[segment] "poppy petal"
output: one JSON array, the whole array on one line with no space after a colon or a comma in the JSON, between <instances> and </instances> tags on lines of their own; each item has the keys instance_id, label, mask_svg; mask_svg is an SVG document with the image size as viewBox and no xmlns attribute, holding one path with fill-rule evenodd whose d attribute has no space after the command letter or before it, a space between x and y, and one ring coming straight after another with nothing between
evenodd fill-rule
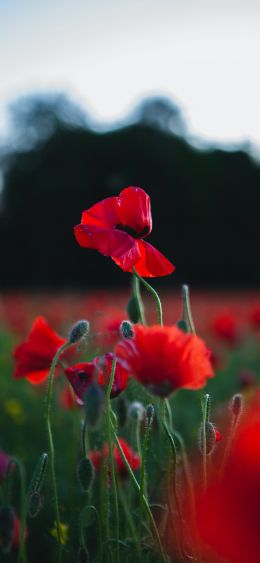
<instances>
[{"instance_id":1,"label":"poppy petal","mask_svg":"<svg viewBox=\"0 0 260 563\"><path fill-rule=\"evenodd\" d=\"M139 247L136 240L128 234L122 231L115 229L103 229L92 227L90 228L79 223L74 229L75 236L77 241L81 246L98 250L101 253L106 256L110 256L124 271L131 271L133 265L141 258Z\"/></svg>"},{"instance_id":2,"label":"poppy petal","mask_svg":"<svg viewBox=\"0 0 260 563\"><path fill-rule=\"evenodd\" d=\"M131 186L122 190L118 198L118 216L120 225L129 227L134 230L135 233L141 237L147 236L152 231L152 222L150 198L148 194L141 188Z\"/></svg>"},{"instance_id":3,"label":"poppy petal","mask_svg":"<svg viewBox=\"0 0 260 563\"><path fill-rule=\"evenodd\" d=\"M134 264L137 273L143 277L158 277L168 275L172 273L175 269L175 266L161 253L154 247L145 241L138 240L137 243L140 251L141 257L139 261Z\"/></svg>"},{"instance_id":4,"label":"poppy petal","mask_svg":"<svg viewBox=\"0 0 260 563\"><path fill-rule=\"evenodd\" d=\"M88 226L95 226L101 228L105 228L114 227L118 222L117 210L118 202L118 197L114 196L105 199L97 203L93 206L87 210L83 211L81 219L81 223Z\"/></svg>"},{"instance_id":5,"label":"poppy petal","mask_svg":"<svg viewBox=\"0 0 260 563\"><path fill-rule=\"evenodd\" d=\"M49 370L43 370L39 371L35 371L27 375L26 378L31 384L36 385L43 383L48 377L49 373Z\"/></svg>"}]
</instances>

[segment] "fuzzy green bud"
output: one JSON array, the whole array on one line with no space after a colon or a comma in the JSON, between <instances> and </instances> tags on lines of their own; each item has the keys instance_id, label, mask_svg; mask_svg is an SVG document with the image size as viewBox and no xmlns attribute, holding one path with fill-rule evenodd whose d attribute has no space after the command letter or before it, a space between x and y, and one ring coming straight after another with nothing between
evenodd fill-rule
<instances>
[{"instance_id":1,"label":"fuzzy green bud","mask_svg":"<svg viewBox=\"0 0 260 563\"><path fill-rule=\"evenodd\" d=\"M89 332L90 326L89 322L86 320L78 320L72 327L69 333L69 337L68 338L70 343L73 344L78 342L83 338L87 336Z\"/></svg>"},{"instance_id":2,"label":"fuzzy green bud","mask_svg":"<svg viewBox=\"0 0 260 563\"><path fill-rule=\"evenodd\" d=\"M244 404L244 400L242 394L238 394L240 393L233 395L231 402L230 407L232 413L235 418L238 418L241 414L243 410Z\"/></svg>"},{"instance_id":3,"label":"fuzzy green bud","mask_svg":"<svg viewBox=\"0 0 260 563\"><path fill-rule=\"evenodd\" d=\"M134 337L134 330L132 324L132 323L127 320L123 320L120 326L120 332L123 338L129 339Z\"/></svg>"},{"instance_id":4,"label":"fuzzy green bud","mask_svg":"<svg viewBox=\"0 0 260 563\"><path fill-rule=\"evenodd\" d=\"M140 318L140 314L139 305L137 298L133 295L129 300L127 306L127 311L130 321L135 324L139 322Z\"/></svg>"},{"instance_id":5,"label":"fuzzy green bud","mask_svg":"<svg viewBox=\"0 0 260 563\"><path fill-rule=\"evenodd\" d=\"M77 475L82 491L87 492L89 491L92 485L94 477L94 468L91 460L87 457L80 460L77 470Z\"/></svg>"}]
</instances>

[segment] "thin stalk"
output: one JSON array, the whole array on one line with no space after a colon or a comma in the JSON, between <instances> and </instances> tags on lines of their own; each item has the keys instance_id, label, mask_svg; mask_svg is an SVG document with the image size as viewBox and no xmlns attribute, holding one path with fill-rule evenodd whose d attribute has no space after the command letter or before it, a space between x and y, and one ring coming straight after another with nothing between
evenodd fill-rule
<instances>
[{"instance_id":1,"label":"thin stalk","mask_svg":"<svg viewBox=\"0 0 260 563\"><path fill-rule=\"evenodd\" d=\"M210 398L209 394L205 394L201 403L202 409L202 450L203 462L202 460L203 467L202 471L203 475L203 485L205 491L207 487L207 449L206 428L206 422L208 421L209 417Z\"/></svg>"},{"instance_id":2,"label":"thin stalk","mask_svg":"<svg viewBox=\"0 0 260 563\"><path fill-rule=\"evenodd\" d=\"M84 459L87 455L87 418L85 415L82 431L82 447Z\"/></svg>"},{"instance_id":3,"label":"thin stalk","mask_svg":"<svg viewBox=\"0 0 260 563\"><path fill-rule=\"evenodd\" d=\"M79 526L80 544L84 547L86 547L85 543L84 530L84 518L83 518L85 514L88 510L92 510L95 514L96 520L97 521L98 535L99 558L100 563L103 563L103 541L102 536L101 525L99 515L97 509L92 505L87 505L81 512L79 518Z\"/></svg>"},{"instance_id":4,"label":"thin stalk","mask_svg":"<svg viewBox=\"0 0 260 563\"><path fill-rule=\"evenodd\" d=\"M115 374L116 366L116 358L114 358L112 365L110 379L108 387L106 393L106 427L109 449L109 461L112 483L113 491L114 495L115 513L115 520L116 542L116 562L120 563L119 558L119 516L118 499L116 482L115 469L114 457L113 453L114 447L111 430L111 415L110 396L113 384Z\"/></svg>"},{"instance_id":5,"label":"thin stalk","mask_svg":"<svg viewBox=\"0 0 260 563\"><path fill-rule=\"evenodd\" d=\"M159 548L161 558L164 563L168 563L168 559L164 553L160 538L159 532L157 527L152 513L147 499L143 493L141 498L145 509L148 516L152 525L153 533ZM120 453L120 455L131 478L134 485L139 495L140 495L140 486L133 472L131 467L128 462L123 451L114 428L112 428L114 440Z\"/></svg>"},{"instance_id":6,"label":"thin stalk","mask_svg":"<svg viewBox=\"0 0 260 563\"><path fill-rule=\"evenodd\" d=\"M188 285L183 285L182 288L183 308L183 317L185 321L186 319L189 326L189 330L192 334L196 333L194 324L192 316L190 302L189 289Z\"/></svg>"},{"instance_id":7,"label":"thin stalk","mask_svg":"<svg viewBox=\"0 0 260 563\"><path fill-rule=\"evenodd\" d=\"M141 324L146 325L146 321L145 317L143 304L141 296L140 287L140 282L137 276L135 274L133 277L133 292L137 302L138 306L139 317L141 322Z\"/></svg>"},{"instance_id":8,"label":"thin stalk","mask_svg":"<svg viewBox=\"0 0 260 563\"><path fill-rule=\"evenodd\" d=\"M12 457L11 460L17 467L19 473L20 481L20 528L19 548L18 557L18 563L26 563L27 559L26 557L25 544L25 536L26 514L26 490L25 475L25 471L23 463L16 457Z\"/></svg>"},{"instance_id":9,"label":"thin stalk","mask_svg":"<svg viewBox=\"0 0 260 563\"><path fill-rule=\"evenodd\" d=\"M56 520L56 525L58 542L59 546L58 551L58 563L60 563L62 555L62 551L60 519L60 515L58 501L57 487L55 469L55 452L52 432L51 421L51 404L52 400L53 388L54 373L60 356L64 351L64 350L70 346L70 342L65 342L57 351L53 359L50 370L48 378L48 383L46 404L45 415L49 445L50 461L51 476L53 492L54 500L54 505Z\"/></svg>"},{"instance_id":10,"label":"thin stalk","mask_svg":"<svg viewBox=\"0 0 260 563\"><path fill-rule=\"evenodd\" d=\"M137 535L134 523L131 512L129 508L129 504L126 499L125 496L123 488L121 483L119 483L119 493L120 501L122 505L126 518L130 531L135 543L139 561L141 560L140 543L138 535Z\"/></svg>"},{"instance_id":11,"label":"thin stalk","mask_svg":"<svg viewBox=\"0 0 260 563\"><path fill-rule=\"evenodd\" d=\"M153 296L156 301L157 307L158 317L158 321L161 326L163 326L163 318L162 307L160 299L158 294L152 286L147 282L139 275L134 267L133 268L133 273L144 286Z\"/></svg>"}]
</instances>

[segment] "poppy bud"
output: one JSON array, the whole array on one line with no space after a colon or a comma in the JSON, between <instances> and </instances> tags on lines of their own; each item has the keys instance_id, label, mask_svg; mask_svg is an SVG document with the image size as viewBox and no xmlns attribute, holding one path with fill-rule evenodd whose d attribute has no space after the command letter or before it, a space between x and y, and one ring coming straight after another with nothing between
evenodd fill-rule
<instances>
[{"instance_id":1,"label":"poppy bud","mask_svg":"<svg viewBox=\"0 0 260 563\"><path fill-rule=\"evenodd\" d=\"M127 311L130 321L135 324L139 322L140 318L140 314L139 305L137 298L133 295L129 300L127 306Z\"/></svg>"},{"instance_id":2,"label":"poppy bud","mask_svg":"<svg viewBox=\"0 0 260 563\"><path fill-rule=\"evenodd\" d=\"M69 333L69 337L68 338L70 343L73 344L79 342L82 338L87 336L89 332L90 326L88 321L86 320L78 320L72 327Z\"/></svg>"},{"instance_id":3,"label":"poppy bud","mask_svg":"<svg viewBox=\"0 0 260 563\"><path fill-rule=\"evenodd\" d=\"M38 491L34 491L30 497L29 496L28 505L28 513L31 518L35 518L39 513L43 506L43 497Z\"/></svg>"},{"instance_id":4,"label":"poppy bud","mask_svg":"<svg viewBox=\"0 0 260 563\"><path fill-rule=\"evenodd\" d=\"M90 384L84 396L85 412L86 420L89 426L93 429L95 429L100 421L103 412L104 398L104 393L100 385L95 383Z\"/></svg>"},{"instance_id":5,"label":"poppy bud","mask_svg":"<svg viewBox=\"0 0 260 563\"><path fill-rule=\"evenodd\" d=\"M231 401L230 408L232 413L235 418L238 418L242 412L244 404L244 402L242 394L238 394L240 393L234 395Z\"/></svg>"},{"instance_id":6,"label":"poppy bud","mask_svg":"<svg viewBox=\"0 0 260 563\"><path fill-rule=\"evenodd\" d=\"M126 338L126 339L135 337L134 336L134 332L132 324L127 320L123 320L120 326L120 330L122 337Z\"/></svg>"},{"instance_id":7,"label":"poppy bud","mask_svg":"<svg viewBox=\"0 0 260 563\"><path fill-rule=\"evenodd\" d=\"M29 503L31 497L35 492L39 493L42 487L45 478L48 461L48 455L47 453L43 453L40 457L34 473L30 484L29 487L28 498L29 496Z\"/></svg>"},{"instance_id":8,"label":"poppy bud","mask_svg":"<svg viewBox=\"0 0 260 563\"><path fill-rule=\"evenodd\" d=\"M188 333L189 331L188 325L186 321L184 319L180 319L177 323L177 327L185 333Z\"/></svg>"},{"instance_id":9,"label":"poppy bud","mask_svg":"<svg viewBox=\"0 0 260 563\"><path fill-rule=\"evenodd\" d=\"M89 491L92 485L94 477L94 468L91 460L87 457L80 460L77 470L77 474L80 485L81 485L82 491L87 492Z\"/></svg>"},{"instance_id":10,"label":"poppy bud","mask_svg":"<svg viewBox=\"0 0 260 563\"><path fill-rule=\"evenodd\" d=\"M206 421L205 425L206 445L206 455L210 455L213 451L215 447L216 441L216 432L213 423ZM203 425L200 425L199 429L198 438L198 446L201 453L203 453Z\"/></svg>"},{"instance_id":11,"label":"poppy bud","mask_svg":"<svg viewBox=\"0 0 260 563\"><path fill-rule=\"evenodd\" d=\"M142 403L137 401L133 401L129 406L128 411L129 418L140 421L143 419L144 411L145 411L144 407Z\"/></svg>"}]
</instances>

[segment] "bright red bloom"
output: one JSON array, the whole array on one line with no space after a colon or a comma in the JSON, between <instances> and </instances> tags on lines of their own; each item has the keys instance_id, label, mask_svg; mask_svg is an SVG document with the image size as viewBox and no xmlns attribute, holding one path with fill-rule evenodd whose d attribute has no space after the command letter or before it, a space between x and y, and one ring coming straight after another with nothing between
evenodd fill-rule
<instances>
[{"instance_id":1,"label":"bright red bloom","mask_svg":"<svg viewBox=\"0 0 260 563\"><path fill-rule=\"evenodd\" d=\"M133 451L126 441L119 437L119 442L126 458L132 470L135 471L139 469L140 465L140 459L138 454ZM96 471L100 471L101 462L109 457L109 447L106 442L101 450L102 451L94 450L89 452L88 455L89 458L92 462ZM128 474L127 470L121 458L120 453L116 445L113 452L116 469L121 476L127 476Z\"/></svg>"},{"instance_id":2,"label":"bright red bloom","mask_svg":"<svg viewBox=\"0 0 260 563\"><path fill-rule=\"evenodd\" d=\"M21 524L20 519L16 516L18 515L14 514L13 527L11 542L11 544L12 548L17 549L19 548L20 542L20 532ZM28 534L27 526L24 533L24 538L26 541Z\"/></svg>"},{"instance_id":3,"label":"bright red bloom","mask_svg":"<svg viewBox=\"0 0 260 563\"><path fill-rule=\"evenodd\" d=\"M214 333L220 338L230 344L235 344L238 339L238 331L237 322L235 316L231 312L227 311L223 311L217 316L213 320L211 324L211 328Z\"/></svg>"},{"instance_id":4,"label":"bright red bloom","mask_svg":"<svg viewBox=\"0 0 260 563\"><path fill-rule=\"evenodd\" d=\"M258 329L260 328L260 304L256 304L251 310L249 314L249 321L253 328Z\"/></svg>"},{"instance_id":5,"label":"bright red bloom","mask_svg":"<svg viewBox=\"0 0 260 563\"><path fill-rule=\"evenodd\" d=\"M43 317L38 317L34 322L31 330L26 341L20 344L14 351L14 357L16 360L16 366L14 376L16 379L24 377L33 384L41 384L48 376L50 367L57 350L67 341L58 335L47 323ZM71 355L71 350L67 352Z\"/></svg>"},{"instance_id":6,"label":"bright red bloom","mask_svg":"<svg viewBox=\"0 0 260 563\"><path fill-rule=\"evenodd\" d=\"M65 372L66 376L72 387L75 393L77 402L82 405L84 404L84 396L91 383L95 381L102 386L108 385L111 373L113 360L114 360L114 354L108 353L103 356L94 358L91 362L79 363L66 369ZM128 379L128 371L122 366L120 361L117 361L116 366L114 380L111 392L111 398L114 398L126 388Z\"/></svg>"},{"instance_id":7,"label":"bright red bloom","mask_svg":"<svg viewBox=\"0 0 260 563\"><path fill-rule=\"evenodd\" d=\"M223 449L212 460L211 469L208 473L208 485L206 491L203 491L200 482L194 487L196 504L196 522L201 558L208 563L215 563L224 561L228 563L258 563L260 551L259 521L260 517L260 414L260 392L256 396L243 414L228 457L222 477L221 472ZM187 503L184 513L184 517L188 522L190 518L190 508ZM193 525L192 523L185 528L189 531L189 538Z\"/></svg>"},{"instance_id":8,"label":"bright red bloom","mask_svg":"<svg viewBox=\"0 0 260 563\"><path fill-rule=\"evenodd\" d=\"M162 326L157 325L146 327L139 325L134 326L134 338L120 341L116 347L116 354L131 375L137 379L153 393L160 396L165 397L180 388L193 389L198 389L204 386L208 378L213 377L213 371L209 359L210 353L205 344L200 338L192 334L186 334L175 326Z\"/></svg>"},{"instance_id":9,"label":"bright red bloom","mask_svg":"<svg viewBox=\"0 0 260 563\"><path fill-rule=\"evenodd\" d=\"M122 191L118 197L114 196L105 199L83 212L80 225L75 226L74 230L77 241L81 246L97 250L105 256L110 256L117 265L127 272L132 272L133 266L142 277L157 277L171 274L175 268L168 259L143 239L152 231L152 222L150 202L150 198L142 188L130 186Z\"/></svg>"}]
</instances>

